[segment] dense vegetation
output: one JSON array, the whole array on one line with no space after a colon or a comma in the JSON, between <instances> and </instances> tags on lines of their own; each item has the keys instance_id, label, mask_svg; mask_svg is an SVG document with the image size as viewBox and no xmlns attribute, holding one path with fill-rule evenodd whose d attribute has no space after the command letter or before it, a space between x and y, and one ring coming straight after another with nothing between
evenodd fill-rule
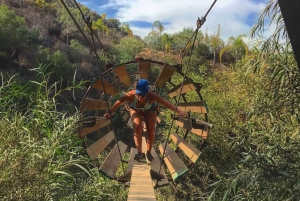
<instances>
[{"instance_id":1,"label":"dense vegetation","mask_svg":"<svg viewBox=\"0 0 300 201\"><path fill-rule=\"evenodd\" d=\"M128 24L122 24L116 19L106 19L105 14L99 15L84 7L80 7L93 19L92 29L100 39L101 43L94 43L101 60L99 64L80 32L58 1L34 0L2 0L0 7L0 58L1 65L0 100L0 200L126 200L127 190L122 184L109 180L99 173L96 162L89 160L77 135L75 122L79 119L77 108L85 90L83 84L85 80L92 80L105 70L104 62L119 63L131 60L136 56L142 56L171 63L193 33L192 28L185 28L180 32L172 34L163 33L163 25L158 21L154 22L152 32L143 40L133 35ZM215 125L210 134L209 144L203 151L203 156L200 162L192 168L189 174L168 186L156 190L157 200L299 200L300 194L299 170L300 166L300 114L300 74L290 45L278 40L278 31L268 40L255 44L254 48L247 47L243 40L243 34L236 38L231 37L226 44L220 37L222 29L219 24L215 35L199 33L193 55L186 54L182 62L187 63L187 57L191 56L189 76L194 80L203 84L202 94L209 106L209 121ZM253 37L262 29L264 16L271 15L279 30L284 30L284 25L276 1L271 1L253 30ZM72 1L65 1L70 4L71 10L85 34L91 39L89 27L86 26L78 10L71 6Z\"/></svg>"}]
</instances>

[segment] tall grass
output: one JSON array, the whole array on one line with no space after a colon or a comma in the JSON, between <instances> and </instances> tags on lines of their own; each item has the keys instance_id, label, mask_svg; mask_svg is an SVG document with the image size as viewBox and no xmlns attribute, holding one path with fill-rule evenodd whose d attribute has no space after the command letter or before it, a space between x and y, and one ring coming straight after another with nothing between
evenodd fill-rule
<instances>
[{"instance_id":1,"label":"tall grass","mask_svg":"<svg viewBox=\"0 0 300 201\"><path fill-rule=\"evenodd\" d=\"M56 111L57 104L56 99L63 91L70 90L81 87L82 83L75 85L74 81L68 88L61 89L60 82L49 84L49 79L52 73L45 73L47 66L41 65L37 68L33 70L37 72L37 81L31 81L26 85L22 86L14 76L6 81L2 80L0 88L0 166L0 200L124 200L126 192L121 185L107 179L100 174L96 163L89 160L84 149L82 147L82 143L77 134L77 129L75 123L80 115L77 113L71 115L64 111Z\"/></svg>"}]
</instances>

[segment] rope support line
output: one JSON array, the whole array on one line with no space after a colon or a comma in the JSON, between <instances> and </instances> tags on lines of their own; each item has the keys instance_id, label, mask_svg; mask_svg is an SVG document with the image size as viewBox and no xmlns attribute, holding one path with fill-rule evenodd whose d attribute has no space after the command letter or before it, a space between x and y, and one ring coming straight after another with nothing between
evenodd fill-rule
<instances>
[{"instance_id":1,"label":"rope support line","mask_svg":"<svg viewBox=\"0 0 300 201\"><path fill-rule=\"evenodd\" d=\"M92 28L92 21L90 16L86 16L83 12L78 4L75 0L73 0L80 12L84 21L91 31L91 35L93 36L94 34L96 38L100 45L101 45L102 49L104 49L106 51L105 47L104 46L101 42L99 38L98 39L97 35Z\"/></svg>"}]
</instances>

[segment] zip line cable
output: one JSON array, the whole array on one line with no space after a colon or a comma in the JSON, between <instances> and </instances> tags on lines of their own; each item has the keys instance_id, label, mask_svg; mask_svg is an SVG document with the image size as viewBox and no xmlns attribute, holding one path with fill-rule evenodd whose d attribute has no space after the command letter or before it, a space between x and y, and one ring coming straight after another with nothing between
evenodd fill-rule
<instances>
[{"instance_id":1,"label":"zip line cable","mask_svg":"<svg viewBox=\"0 0 300 201\"><path fill-rule=\"evenodd\" d=\"M93 39L94 47L87 38L87 37L80 27L76 20L68 8L64 1L65 0L60 0L64 7L65 8L72 19L81 33L84 37L87 42L92 49L96 56L97 60L98 68L99 70L101 83L103 87L103 91L105 96L106 104L108 109L108 113L112 116L111 114L107 96L106 91L104 84L103 78L102 77L102 73L100 65L101 59L97 53L95 43L95 42ZM92 30L91 25L91 20L86 18L76 1L77 0L73 0L77 7L80 11L84 20L89 28L91 30ZM119 147L117 134L115 134L114 137L118 150L120 158L122 158L121 152ZM122 162L122 168L125 175L125 173L124 164ZM114 130L113 124L111 124L112 130ZM91 31L92 35L91 33L92 36L94 32L92 31ZM100 44L102 45L101 41Z\"/></svg>"}]
</instances>

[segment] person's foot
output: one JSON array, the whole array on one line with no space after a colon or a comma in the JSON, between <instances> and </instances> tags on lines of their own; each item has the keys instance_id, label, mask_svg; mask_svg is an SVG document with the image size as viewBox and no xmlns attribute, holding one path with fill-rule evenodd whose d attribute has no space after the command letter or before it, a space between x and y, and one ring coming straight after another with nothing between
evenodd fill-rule
<instances>
[{"instance_id":1,"label":"person's foot","mask_svg":"<svg viewBox=\"0 0 300 201\"><path fill-rule=\"evenodd\" d=\"M149 161L152 161L153 160L153 156L152 156L151 152L148 152L147 150L146 156Z\"/></svg>"},{"instance_id":2,"label":"person's foot","mask_svg":"<svg viewBox=\"0 0 300 201\"><path fill-rule=\"evenodd\" d=\"M143 154L139 152L136 154L135 153L134 160L135 160L139 162L143 162Z\"/></svg>"}]
</instances>

